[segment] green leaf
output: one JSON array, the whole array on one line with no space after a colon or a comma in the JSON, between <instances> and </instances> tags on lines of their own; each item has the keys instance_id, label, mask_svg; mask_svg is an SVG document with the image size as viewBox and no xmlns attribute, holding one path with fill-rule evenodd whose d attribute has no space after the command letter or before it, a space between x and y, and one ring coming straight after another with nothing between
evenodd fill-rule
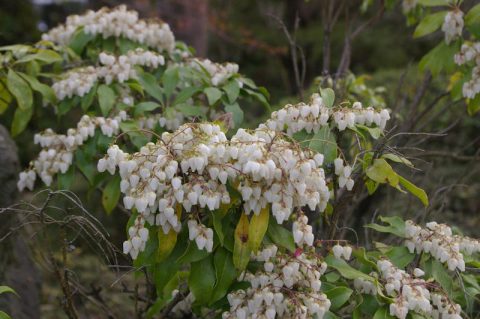
<instances>
[{"instance_id":1,"label":"green leaf","mask_svg":"<svg viewBox=\"0 0 480 319\"><path fill-rule=\"evenodd\" d=\"M97 93L98 83L96 83L90 90L82 99L81 103L81 107L84 112L87 112L94 100L95 94Z\"/></svg>"},{"instance_id":2,"label":"green leaf","mask_svg":"<svg viewBox=\"0 0 480 319\"><path fill-rule=\"evenodd\" d=\"M357 123L356 127L361 130L368 132L370 136L374 139L378 139L382 134L382 132L380 128L378 127L370 127L358 124Z\"/></svg>"},{"instance_id":3,"label":"green leaf","mask_svg":"<svg viewBox=\"0 0 480 319\"><path fill-rule=\"evenodd\" d=\"M428 15L424 17L422 21L418 24L414 32L414 33L413 37L416 38L424 36L436 31L443 24L447 11L439 11L441 12L436 12Z\"/></svg>"},{"instance_id":4,"label":"green leaf","mask_svg":"<svg viewBox=\"0 0 480 319\"><path fill-rule=\"evenodd\" d=\"M185 251L176 261L177 264L188 264L190 263L199 261L207 257L209 254L205 249L199 250L195 242L193 241L189 241L188 244L187 248Z\"/></svg>"},{"instance_id":5,"label":"green leaf","mask_svg":"<svg viewBox=\"0 0 480 319\"><path fill-rule=\"evenodd\" d=\"M292 232L279 225L273 218L269 220L269 225L267 233L269 237L275 244L279 246L288 249L291 253L295 252L295 245L293 237Z\"/></svg>"},{"instance_id":6,"label":"green leaf","mask_svg":"<svg viewBox=\"0 0 480 319\"><path fill-rule=\"evenodd\" d=\"M472 99L467 99L467 110L469 115L471 116L475 115L479 110L480 112L480 94L478 94Z\"/></svg>"},{"instance_id":7,"label":"green leaf","mask_svg":"<svg viewBox=\"0 0 480 319\"><path fill-rule=\"evenodd\" d=\"M258 101L270 112L270 104L269 104L267 96L266 96L262 93L260 93L250 89L244 88L243 90L246 92L252 97Z\"/></svg>"},{"instance_id":8,"label":"green leaf","mask_svg":"<svg viewBox=\"0 0 480 319\"><path fill-rule=\"evenodd\" d=\"M208 87L203 90L204 92L207 97L209 105L213 105L218 101L219 101L222 95L222 93L218 88L214 87Z\"/></svg>"},{"instance_id":9,"label":"green leaf","mask_svg":"<svg viewBox=\"0 0 480 319\"><path fill-rule=\"evenodd\" d=\"M141 102L134 107L134 116L137 117L144 115L145 112L149 112L161 107L161 105L155 102Z\"/></svg>"},{"instance_id":10,"label":"green leaf","mask_svg":"<svg viewBox=\"0 0 480 319\"><path fill-rule=\"evenodd\" d=\"M12 95L16 98L19 109L24 111L28 110L32 108L33 100L32 90L26 81L14 71L9 68L7 76L7 86Z\"/></svg>"},{"instance_id":11,"label":"green leaf","mask_svg":"<svg viewBox=\"0 0 480 319\"><path fill-rule=\"evenodd\" d=\"M480 23L480 4L477 4L471 8L465 16L465 24L468 26L472 26Z\"/></svg>"},{"instance_id":12,"label":"green leaf","mask_svg":"<svg viewBox=\"0 0 480 319\"><path fill-rule=\"evenodd\" d=\"M35 60L37 60L48 64L57 62L62 61L62 57L56 52L52 50L45 50L41 49L36 53L27 55L16 61L15 63L23 63Z\"/></svg>"},{"instance_id":13,"label":"green leaf","mask_svg":"<svg viewBox=\"0 0 480 319\"><path fill-rule=\"evenodd\" d=\"M425 191L404 178L398 174L399 182L408 192L420 199L423 204L427 207L429 204L429 200L427 195Z\"/></svg>"},{"instance_id":14,"label":"green leaf","mask_svg":"<svg viewBox=\"0 0 480 319\"><path fill-rule=\"evenodd\" d=\"M330 310L335 310L333 311L340 309L349 299L353 292L353 290L349 288L340 286L329 290L325 292L325 293L330 301L331 301L331 305Z\"/></svg>"},{"instance_id":15,"label":"green leaf","mask_svg":"<svg viewBox=\"0 0 480 319\"><path fill-rule=\"evenodd\" d=\"M389 309L386 307L388 306L384 306L380 308L374 313L373 319L393 319L396 317L394 317L389 314Z\"/></svg>"},{"instance_id":16,"label":"green leaf","mask_svg":"<svg viewBox=\"0 0 480 319\"><path fill-rule=\"evenodd\" d=\"M202 89L198 87L187 87L183 89L176 95L173 105L184 103L194 95L197 93L202 91Z\"/></svg>"},{"instance_id":17,"label":"green leaf","mask_svg":"<svg viewBox=\"0 0 480 319\"><path fill-rule=\"evenodd\" d=\"M214 262L216 277L216 283L211 297L210 304L215 302L224 297L227 293L229 288L236 278L236 274L234 265L232 259L232 254L222 247L216 250L214 257Z\"/></svg>"},{"instance_id":18,"label":"green leaf","mask_svg":"<svg viewBox=\"0 0 480 319\"><path fill-rule=\"evenodd\" d=\"M3 311L0 310L0 319L12 319L8 314Z\"/></svg>"},{"instance_id":19,"label":"green leaf","mask_svg":"<svg viewBox=\"0 0 480 319\"><path fill-rule=\"evenodd\" d=\"M222 89L226 92L229 102L232 104L235 102L238 97L240 93L240 87L236 79L232 79L226 83L223 87Z\"/></svg>"},{"instance_id":20,"label":"green leaf","mask_svg":"<svg viewBox=\"0 0 480 319\"><path fill-rule=\"evenodd\" d=\"M139 76L138 80L139 82L148 94L163 104L163 100L164 100L162 93L162 89L160 87L157 83L155 76L149 73L141 73Z\"/></svg>"},{"instance_id":21,"label":"green leaf","mask_svg":"<svg viewBox=\"0 0 480 319\"><path fill-rule=\"evenodd\" d=\"M406 237L405 236L405 223L400 217L396 216L388 217L384 217L380 216L379 219L383 222L389 225L387 226L375 224L368 224L364 226L370 228L371 228L377 231L385 233L390 233L402 238Z\"/></svg>"},{"instance_id":22,"label":"green leaf","mask_svg":"<svg viewBox=\"0 0 480 319\"><path fill-rule=\"evenodd\" d=\"M120 176L116 175L108 182L108 183L105 187L102 194L102 204L107 214L109 214L113 211L117 204L120 198L120 180L121 182Z\"/></svg>"},{"instance_id":23,"label":"green leaf","mask_svg":"<svg viewBox=\"0 0 480 319\"><path fill-rule=\"evenodd\" d=\"M423 57L420 62L419 66L422 71L428 70L435 76L439 75L443 71L451 73L455 70L456 66L454 62L454 56L459 50L459 43L457 42L447 45L445 41L441 41L439 45L438 45Z\"/></svg>"},{"instance_id":24,"label":"green leaf","mask_svg":"<svg viewBox=\"0 0 480 319\"><path fill-rule=\"evenodd\" d=\"M24 110L17 108L14 114L14 118L12 123L11 132L13 137L17 136L19 134L24 131L31 118L33 114L33 108L29 108Z\"/></svg>"},{"instance_id":25,"label":"green leaf","mask_svg":"<svg viewBox=\"0 0 480 319\"><path fill-rule=\"evenodd\" d=\"M165 95L168 97L172 94L179 80L179 75L178 68L176 67L170 67L172 68L167 68L162 77L163 86Z\"/></svg>"},{"instance_id":26,"label":"green leaf","mask_svg":"<svg viewBox=\"0 0 480 319\"><path fill-rule=\"evenodd\" d=\"M453 291L453 283L451 275L446 269L444 265L435 259L429 258L424 264L422 268L426 273L427 277L433 277L442 287L448 295L451 295Z\"/></svg>"},{"instance_id":27,"label":"green leaf","mask_svg":"<svg viewBox=\"0 0 480 319\"><path fill-rule=\"evenodd\" d=\"M390 165L383 159L375 159L372 166L369 167L366 171L366 175L372 180L378 183L388 183L393 187L397 187L399 182L399 177Z\"/></svg>"},{"instance_id":28,"label":"green leaf","mask_svg":"<svg viewBox=\"0 0 480 319\"><path fill-rule=\"evenodd\" d=\"M75 166L71 165L69 169L68 169L66 173L59 173L57 176L58 188L62 190L69 189L70 189L75 179Z\"/></svg>"},{"instance_id":29,"label":"green leaf","mask_svg":"<svg viewBox=\"0 0 480 319\"><path fill-rule=\"evenodd\" d=\"M445 6L449 4L450 0L419 0L418 3L419 4L423 6L428 6L426 7L433 6Z\"/></svg>"},{"instance_id":30,"label":"green leaf","mask_svg":"<svg viewBox=\"0 0 480 319\"><path fill-rule=\"evenodd\" d=\"M99 105L103 116L107 116L112 109L114 105L116 97L115 92L108 86L104 84L103 84L98 87L98 88L97 92Z\"/></svg>"},{"instance_id":31,"label":"green leaf","mask_svg":"<svg viewBox=\"0 0 480 319\"><path fill-rule=\"evenodd\" d=\"M415 254L410 253L407 247L403 246L399 246L397 247L393 247L389 250L386 253L387 257L391 260L394 265L401 269L403 269L414 260L415 256Z\"/></svg>"},{"instance_id":32,"label":"green leaf","mask_svg":"<svg viewBox=\"0 0 480 319\"><path fill-rule=\"evenodd\" d=\"M4 82L0 80L0 115L4 113L10 104L11 100L12 100L12 96L6 86Z\"/></svg>"},{"instance_id":33,"label":"green leaf","mask_svg":"<svg viewBox=\"0 0 480 319\"><path fill-rule=\"evenodd\" d=\"M330 88L326 88L324 89L320 89L320 94L322 98L325 105L329 108L333 107L335 99L335 92Z\"/></svg>"},{"instance_id":34,"label":"green leaf","mask_svg":"<svg viewBox=\"0 0 480 319\"><path fill-rule=\"evenodd\" d=\"M314 151L320 153L324 155L324 163L327 164L332 163L337 156L337 144L334 135L328 126L324 126L319 129L319 131L313 135L311 142L310 140L309 148Z\"/></svg>"},{"instance_id":35,"label":"green leaf","mask_svg":"<svg viewBox=\"0 0 480 319\"><path fill-rule=\"evenodd\" d=\"M82 150L78 149L75 154L75 161L79 169L84 175L87 179L91 185L93 184L95 175L97 174L96 166L94 163L93 159L89 158L86 153Z\"/></svg>"},{"instance_id":36,"label":"green leaf","mask_svg":"<svg viewBox=\"0 0 480 319\"><path fill-rule=\"evenodd\" d=\"M251 250L248 244L249 230L249 223L247 215L242 212L239 220L235 230L234 241L233 261L235 268L241 272L245 269L248 264L250 258Z\"/></svg>"},{"instance_id":37,"label":"green leaf","mask_svg":"<svg viewBox=\"0 0 480 319\"><path fill-rule=\"evenodd\" d=\"M235 104L225 105L225 112L229 112L232 113L233 119L235 126L235 127L239 127L243 122L244 118L244 113L242 109L240 107L238 103L233 103Z\"/></svg>"},{"instance_id":38,"label":"green leaf","mask_svg":"<svg viewBox=\"0 0 480 319\"><path fill-rule=\"evenodd\" d=\"M97 36L91 33L88 34L83 31L83 28L79 28L73 35L71 40L69 44L69 46L77 55L81 55L82 52L87 44L91 41Z\"/></svg>"},{"instance_id":39,"label":"green leaf","mask_svg":"<svg viewBox=\"0 0 480 319\"><path fill-rule=\"evenodd\" d=\"M248 233L248 240L249 248L255 253L257 252L262 242L269 225L270 207L268 203L265 208L261 209L260 213L258 215L254 214L250 221Z\"/></svg>"},{"instance_id":40,"label":"green leaf","mask_svg":"<svg viewBox=\"0 0 480 319\"><path fill-rule=\"evenodd\" d=\"M18 72L18 73L22 78L26 80L33 90L40 93L42 96L45 102L47 102L53 104L55 103L57 99L53 90L51 87L40 82L34 77L26 74L24 73Z\"/></svg>"},{"instance_id":41,"label":"green leaf","mask_svg":"<svg viewBox=\"0 0 480 319\"><path fill-rule=\"evenodd\" d=\"M213 290L215 283L215 269L213 265L212 259L213 255L210 254L208 258L192 263L190 273L188 280L188 285L195 298L195 304L206 305L211 298Z\"/></svg>"},{"instance_id":42,"label":"green leaf","mask_svg":"<svg viewBox=\"0 0 480 319\"><path fill-rule=\"evenodd\" d=\"M204 112L200 106L198 106L187 104L179 104L174 107L179 111L186 116L192 116L199 117L203 118L205 116Z\"/></svg>"},{"instance_id":43,"label":"green leaf","mask_svg":"<svg viewBox=\"0 0 480 319\"><path fill-rule=\"evenodd\" d=\"M414 167L414 166L411 161L410 161L406 158L405 157L390 153L389 153L381 155L383 156L380 157L383 158L390 160L394 162L401 163L410 167Z\"/></svg>"},{"instance_id":44,"label":"green leaf","mask_svg":"<svg viewBox=\"0 0 480 319\"><path fill-rule=\"evenodd\" d=\"M18 295L11 287L7 286L0 286L0 295L6 293L10 293L14 294L18 296Z\"/></svg>"},{"instance_id":45,"label":"green leaf","mask_svg":"<svg viewBox=\"0 0 480 319\"><path fill-rule=\"evenodd\" d=\"M325 261L329 267L336 269L344 278L348 279L353 280L357 278L361 278L369 281L374 282L374 278L358 270L357 270L348 264L345 260L336 258L332 255L328 255L325 259Z\"/></svg>"}]
</instances>

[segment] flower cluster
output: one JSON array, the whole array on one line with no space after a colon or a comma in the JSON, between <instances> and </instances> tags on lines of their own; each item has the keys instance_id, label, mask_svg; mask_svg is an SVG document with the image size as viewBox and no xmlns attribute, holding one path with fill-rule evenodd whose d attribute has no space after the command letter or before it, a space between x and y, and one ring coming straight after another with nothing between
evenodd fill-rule
<instances>
[{"instance_id":1,"label":"flower cluster","mask_svg":"<svg viewBox=\"0 0 480 319\"><path fill-rule=\"evenodd\" d=\"M334 161L335 173L338 177L338 183L340 188L346 187L348 191L352 190L354 185L354 181L351 176L352 168L348 165L344 165L344 161L340 158L336 158Z\"/></svg>"},{"instance_id":2,"label":"flower cluster","mask_svg":"<svg viewBox=\"0 0 480 319\"><path fill-rule=\"evenodd\" d=\"M332 251L335 257L335 258L340 259L350 260L352 252L352 247L348 245L341 246L339 242L332 247Z\"/></svg>"},{"instance_id":3,"label":"flower cluster","mask_svg":"<svg viewBox=\"0 0 480 319\"><path fill-rule=\"evenodd\" d=\"M445 34L445 43L449 44L458 37L462 35L464 24L463 16L464 16L463 12L460 9L456 8L453 10L448 12L445 17L444 22L442 26L442 30Z\"/></svg>"},{"instance_id":4,"label":"flower cluster","mask_svg":"<svg viewBox=\"0 0 480 319\"><path fill-rule=\"evenodd\" d=\"M297 218L292 225L292 231L295 243L300 247L304 245L313 246L314 236L312 232L312 226L308 224L308 218L301 212Z\"/></svg>"},{"instance_id":5,"label":"flower cluster","mask_svg":"<svg viewBox=\"0 0 480 319\"><path fill-rule=\"evenodd\" d=\"M191 241L195 240L197 247L201 250L205 248L208 252L211 252L213 248L213 229L208 228L194 220L189 220L188 223L189 234L189 238Z\"/></svg>"},{"instance_id":6,"label":"flower cluster","mask_svg":"<svg viewBox=\"0 0 480 319\"><path fill-rule=\"evenodd\" d=\"M219 86L225 83L230 78L238 73L239 67L236 63L226 63L222 64L213 62L207 59L194 58L190 60L190 66L202 72L207 72L210 78L211 84L214 86ZM241 88L244 82L237 81Z\"/></svg>"},{"instance_id":7,"label":"flower cluster","mask_svg":"<svg viewBox=\"0 0 480 319\"><path fill-rule=\"evenodd\" d=\"M47 186L51 185L54 176L59 172L66 173L73 162L74 151L88 139L95 134L95 129L100 127L102 134L110 137L118 133L120 121L121 122L127 119L127 114L122 110L118 115L112 118L82 116L76 128L67 129L67 134L56 134L53 130L48 129L41 133L35 134L33 143L41 145L42 149L38 157L31 164L31 168L20 174L19 180L17 185L20 192L26 187L32 191L37 173Z\"/></svg>"},{"instance_id":8,"label":"flower cluster","mask_svg":"<svg viewBox=\"0 0 480 319\"><path fill-rule=\"evenodd\" d=\"M162 114L151 114L147 117L141 117L137 119L140 128L143 128L151 130L154 129L156 124L163 128L164 128L168 131L172 131L178 129L185 121L186 116L182 112L178 111L173 108L169 108L167 113L166 111ZM202 106L198 106L199 108Z\"/></svg>"},{"instance_id":9,"label":"flower cluster","mask_svg":"<svg viewBox=\"0 0 480 319\"><path fill-rule=\"evenodd\" d=\"M405 231L406 239L405 244L411 252L415 251L418 253L423 252L431 254L434 258L438 260L442 263L446 262L449 270L453 271L457 269L460 271L465 271L465 263L463 254L470 255L474 253L480 252L480 241L466 237L456 235L452 235L452 230L448 225L431 222L427 223L425 229L411 221L406 221L406 226Z\"/></svg>"},{"instance_id":10,"label":"flower cluster","mask_svg":"<svg viewBox=\"0 0 480 319\"><path fill-rule=\"evenodd\" d=\"M360 102L353 103L352 108L330 108L326 106L319 94L312 94L309 104L301 103L293 105L289 104L279 110L272 113L270 119L259 127L267 127L270 129L278 131L285 131L289 136L304 129L307 133L316 132L322 127L328 125L332 120L339 130L343 132L347 127L352 128L357 124L371 126L374 124L382 130L385 128L387 122L390 118L389 112L384 109L378 112L371 107L363 108Z\"/></svg>"},{"instance_id":11,"label":"flower cluster","mask_svg":"<svg viewBox=\"0 0 480 319\"><path fill-rule=\"evenodd\" d=\"M138 65L156 68L160 65L164 65L165 61L163 56L151 51L146 51L142 49L137 49L133 51L130 51L125 55L116 56L103 52L99 54L99 60L102 66L96 67L90 66L73 70L67 73L65 78L54 83L52 87L58 99L62 100L66 98L70 98L75 95L82 97L89 92L98 80L103 79L108 85L113 81L117 81L121 83L137 76L133 66Z\"/></svg>"},{"instance_id":12,"label":"flower cluster","mask_svg":"<svg viewBox=\"0 0 480 319\"><path fill-rule=\"evenodd\" d=\"M480 41L472 44L463 44L460 52L456 54L454 58L457 65L462 65L471 61L475 61L475 65L472 70L471 79L463 84L462 91L464 97L472 99L480 92Z\"/></svg>"},{"instance_id":13,"label":"flower cluster","mask_svg":"<svg viewBox=\"0 0 480 319\"><path fill-rule=\"evenodd\" d=\"M226 185L229 179L241 194L245 213L253 212L257 214L269 204L278 223L286 221L294 210L307 205L313 210L318 207L321 212L325 209L330 195L325 179L321 158L301 149L298 145L289 141L280 133L265 129L258 129L251 132L241 129L229 141L218 125L206 124L185 124L172 133L165 132L156 144L150 143L141 148L140 153L126 154L115 145L111 146L106 157L100 160L98 164L99 171L107 170L113 174L118 165L121 178L121 191L125 194L124 203L127 209L135 208L142 217L151 224L161 225L165 234L172 228L176 231L180 231L180 224L174 213L174 208L178 203L188 212L192 212L192 206L215 211L222 204L229 204L231 200ZM211 232L202 225L191 222L190 234L200 248L211 249ZM307 243L311 241L310 235L306 234L303 238Z\"/></svg>"},{"instance_id":14,"label":"flower cluster","mask_svg":"<svg viewBox=\"0 0 480 319\"><path fill-rule=\"evenodd\" d=\"M83 28L83 33L95 35L100 35L104 38L113 37L122 37L138 43L143 44L160 51L164 50L170 52L175 48L175 39L173 34L170 29L169 25L160 21L147 21L138 18L138 12L128 10L124 4L113 9L102 8L100 11L88 11L83 15L73 15L68 17L66 23L50 30L48 33L42 35L42 39L54 42L63 45L68 45L75 35L77 31Z\"/></svg>"},{"instance_id":15,"label":"flower cluster","mask_svg":"<svg viewBox=\"0 0 480 319\"><path fill-rule=\"evenodd\" d=\"M393 297L395 301L390 304L390 315L395 316L400 319L405 319L408 313L412 311L419 313L426 314L435 318L461 319L460 314L461 310L460 306L451 302L447 297L437 293L430 293L438 287L422 279L414 277L393 265L389 260L382 259L377 262L377 266L382 279L385 283L384 287L388 296ZM423 276L423 270L419 272Z\"/></svg>"},{"instance_id":16,"label":"flower cluster","mask_svg":"<svg viewBox=\"0 0 480 319\"><path fill-rule=\"evenodd\" d=\"M272 245L267 247L254 256L254 260L264 263L264 270L260 270L255 273L246 272L242 279L249 282L252 286L244 290L238 290L227 295L230 306L230 310L222 314L222 318L236 318L240 319L255 318L265 318L269 319L280 318L292 319L301 318L323 318L330 307L331 303L327 296L320 291L321 285L320 276L325 272L327 265L321 261L313 251L307 251L291 256L279 252L276 246Z\"/></svg>"}]
</instances>

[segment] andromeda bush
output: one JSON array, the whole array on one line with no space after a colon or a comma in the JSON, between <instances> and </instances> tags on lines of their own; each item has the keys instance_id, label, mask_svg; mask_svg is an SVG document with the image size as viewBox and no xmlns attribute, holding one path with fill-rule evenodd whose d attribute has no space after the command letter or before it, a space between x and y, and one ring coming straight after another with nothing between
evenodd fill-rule
<instances>
[{"instance_id":1,"label":"andromeda bush","mask_svg":"<svg viewBox=\"0 0 480 319\"><path fill-rule=\"evenodd\" d=\"M69 17L66 24L53 29L33 46L18 45L0 48L3 61L0 80L2 84L0 111L16 106L11 128L14 136L24 131L35 112L51 108L59 119L80 118L63 134L50 129L34 135L34 143L40 145L41 152L19 176L18 188L33 190L38 176L47 187L69 189L76 176L84 176L92 189L101 189L103 209L109 214L119 206L130 214L122 253L130 255L137 270L154 282L153 303L146 303L141 315L148 316L180 317L193 312L199 317L244 318L471 318L478 312L480 241L453 232L448 225L429 222L425 226L397 217L380 217L381 224L364 225L384 236L382 241L366 248L337 236L337 224L342 215L342 200L364 186L371 195L384 184L414 196L427 207L429 202L425 192L394 170L395 165L414 166L411 162L389 146L388 125L391 116L378 89L367 88L363 80L351 74L343 79L322 78L323 85L305 102L287 105L271 113L267 120L254 129L241 128L243 118L242 103L250 98L268 109L268 92L237 72L238 66L231 63L221 64L198 58L184 44L176 42L167 24L156 20L146 21L122 7ZM479 61L475 44L464 43L460 49L463 21L459 6L424 18L417 28L416 35L425 35L442 26L446 39L420 63L433 72L439 62L439 52L456 51L450 58L463 68L451 77L462 84L462 97L466 98L469 111L475 113L480 90L475 76ZM412 20L424 13L414 1L404 1L404 8ZM472 39L479 22L477 4L466 16L467 26L473 28ZM315 231L320 220L328 226L328 234ZM443 1L418 1L424 5L443 5ZM474 74L467 83L468 71Z\"/></svg>"}]
</instances>

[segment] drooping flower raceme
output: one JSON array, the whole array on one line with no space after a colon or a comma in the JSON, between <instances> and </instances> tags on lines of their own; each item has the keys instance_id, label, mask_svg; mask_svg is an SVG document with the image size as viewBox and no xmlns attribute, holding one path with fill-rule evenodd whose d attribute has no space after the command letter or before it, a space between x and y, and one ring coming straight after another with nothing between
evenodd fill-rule
<instances>
[{"instance_id":1,"label":"drooping flower raceme","mask_svg":"<svg viewBox=\"0 0 480 319\"><path fill-rule=\"evenodd\" d=\"M165 132L157 143L147 143L138 153L130 154L125 153L116 145L111 146L106 157L100 160L98 164L99 171L115 172L115 168L119 167L121 179L121 191L125 194L124 203L127 209L135 208L141 217L141 226L145 223L160 225L165 233L173 229L178 232L181 224L175 210L179 204L194 219L198 208L212 211L218 209L223 204L232 203L226 186L228 181L237 188L242 197L244 213L258 213L269 204L272 212L278 223L286 221L294 210L307 205L313 210L318 207L321 212L325 209L330 195L325 179L323 170L312 152L303 150L296 144L286 139L282 133L264 129L249 131L240 129L229 141L218 125L206 124L185 124L172 133ZM200 249L210 249L211 232L198 222L189 222L190 237L196 242ZM308 234L304 240L311 241Z\"/></svg>"},{"instance_id":2,"label":"drooping flower raceme","mask_svg":"<svg viewBox=\"0 0 480 319\"><path fill-rule=\"evenodd\" d=\"M480 92L480 42L470 44L468 43L462 44L461 51L454 56L455 63L459 65L463 65L474 60L475 66L473 66L470 80L464 83L462 89L463 96L467 98L472 99Z\"/></svg>"},{"instance_id":3,"label":"drooping flower raceme","mask_svg":"<svg viewBox=\"0 0 480 319\"><path fill-rule=\"evenodd\" d=\"M436 318L461 319L461 307L449 300L447 296L442 293L439 287L420 278L414 277L393 265L389 260L381 259L377 263L381 279L384 281L384 285L387 295L394 298L394 302L390 304L390 315L394 316L400 319L405 319L408 313L412 311L430 316ZM423 276L423 271L417 270L417 275Z\"/></svg>"},{"instance_id":4,"label":"drooping flower raceme","mask_svg":"<svg viewBox=\"0 0 480 319\"><path fill-rule=\"evenodd\" d=\"M270 118L265 124L261 124L260 127L267 127L273 130L286 132L286 134L291 135L304 129L307 133L316 132L321 128L328 125L332 122L335 124L339 131L344 131L347 127L352 128L357 124L369 126L377 125L382 131L385 127L387 122L390 118L389 112L385 109L378 111L371 107L363 108L360 102L353 103L352 107L332 108L327 107L319 94L313 94L310 99L310 103L300 103L293 105L289 104L279 110L272 113Z\"/></svg>"},{"instance_id":5,"label":"drooping flower raceme","mask_svg":"<svg viewBox=\"0 0 480 319\"><path fill-rule=\"evenodd\" d=\"M292 256L286 253L280 253L275 245L270 245L252 258L257 261L263 263L263 268L254 273L246 271L240 279L249 282L251 286L245 290L238 290L227 295L230 306L230 310L222 314L222 318L226 319L235 318L241 319L254 318L265 318L269 319L280 318L292 319L303 318L323 318L330 307L331 303L327 296L320 291L321 285L320 276L325 273L327 266L317 255L312 247Z\"/></svg>"},{"instance_id":6,"label":"drooping flower raceme","mask_svg":"<svg viewBox=\"0 0 480 319\"><path fill-rule=\"evenodd\" d=\"M460 9L456 8L453 10L448 12L445 17L444 22L442 26L442 30L445 34L445 42L448 44L462 35L464 24L463 16L464 16L463 12Z\"/></svg>"},{"instance_id":7,"label":"drooping flower raceme","mask_svg":"<svg viewBox=\"0 0 480 319\"><path fill-rule=\"evenodd\" d=\"M118 115L113 118L83 116L75 128L68 129L66 134L56 134L53 130L48 129L41 133L35 134L34 143L40 145L42 149L37 158L31 162L31 167L20 174L17 185L20 192L25 188L33 190L36 175L39 175L42 180L47 186L51 185L54 176L58 173L66 173L71 165L73 160L75 150L89 138L93 136L97 128L101 129L102 134L110 137L118 133L120 123L128 118L125 111L121 111Z\"/></svg>"},{"instance_id":8,"label":"drooping flower raceme","mask_svg":"<svg viewBox=\"0 0 480 319\"><path fill-rule=\"evenodd\" d=\"M198 70L203 72L207 72L210 78L211 84L214 86L218 86L223 84L234 75L238 74L239 66L234 63L226 63L222 64L213 62L207 59L192 58L189 62L190 66ZM239 86L242 87L244 82L238 81Z\"/></svg>"},{"instance_id":9,"label":"drooping flower raceme","mask_svg":"<svg viewBox=\"0 0 480 319\"><path fill-rule=\"evenodd\" d=\"M90 66L69 71L62 80L55 82L52 87L58 99L61 100L74 96L78 96L82 97L90 91L97 81L102 80L108 85L114 81L122 83L137 76L134 66L138 65L156 68L160 65L164 65L165 61L164 57L157 53L150 51L146 51L142 49L137 49L133 51L130 51L125 55L116 56L103 52L99 56L99 62L103 65L96 67Z\"/></svg>"},{"instance_id":10,"label":"drooping flower raceme","mask_svg":"<svg viewBox=\"0 0 480 319\"><path fill-rule=\"evenodd\" d=\"M175 39L173 34L170 29L169 25L157 19L148 21L139 18L136 11L127 10L126 5L121 5L113 9L103 8L98 11L88 11L83 15L73 15L68 17L66 23L50 30L50 31L42 36L42 39L54 42L63 45L68 45L77 32L84 32L87 34L100 35L104 38L113 37L123 37L132 41L147 45L149 47L157 50L170 52L174 50L175 44Z\"/></svg>"},{"instance_id":11,"label":"drooping flower raceme","mask_svg":"<svg viewBox=\"0 0 480 319\"><path fill-rule=\"evenodd\" d=\"M428 253L442 263L446 263L449 270L454 271L458 269L460 271L465 271L465 267L464 254L471 255L480 251L480 241L467 237L452 234L451 228L445 224L439 224L435 222L430 222L426 224L426 228L423 228L411 221L407 221L405 231L406 239L405 244L410 251L419 253L423 252Z\"/></svg>"}]
</instances>

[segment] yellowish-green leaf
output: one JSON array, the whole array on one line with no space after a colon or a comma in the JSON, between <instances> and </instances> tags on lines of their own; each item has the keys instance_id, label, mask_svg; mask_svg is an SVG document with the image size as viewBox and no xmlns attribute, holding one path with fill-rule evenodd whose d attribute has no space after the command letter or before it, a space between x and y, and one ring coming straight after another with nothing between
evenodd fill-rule
<instances>
[{"instance_id":1,"label":"yellowish-green leaf","mask_svg":"<svg viewBox=\"0 0 480 319\"><path fill-rule=\"evenodd\" d=\"M157 234L158 240L158 248L156 256L156 262L160 262L164 260L170 255L174 248L176 244L177 240L177 232L171 228L167 234L164 233L162 228L160 227L159 226Z\"/></svg>"},{"instance_id":2,"label":"yellowish-green leaf","mask_svg":"<svg viewBox=\"0 0 480 319\"><path fill-rule=\"evenodd\" d=\"M405 157L390 153L386 153L388 154L384 154L380 157L393 161L394 162L401 163L410 167L414 167L414 166L411 161L410 161L406 158Z\"/></svg>"},{"instance_id":3,"label":"yellowish-green leaf","mask_svg":"<svg viewBox=\"0 0 480 319\"><path fill-rule=\"evenodd\" d=\"M115 102L115 92L108 86L104 84L103 84L98 87L98 88L97 92L99 105L103 115L107 116L113 107Z\"/></svg>"},{"instance_id":4,"label":"yellowish-green leaf","mask_svg":"<svg viewBox=\"0 0 480 319\"><path fill-rule=\"evenodd\" d=\"M322 99L326 106L330 108L334 106L333 105L335 100L335 92L330 88L324 88L326 89L321 89L320 92Z\"/></svg>"},{"instance_id":5,"label":"yellowish-green leaf","mask_svg":"<svg viewBox=\"0 0 480 319\"><path fill-rule=\"evenodd\" d=\"M257 252L262 242L266 232L268 228L270 212L270 206L268 203L265 208L261 209L260 213L257 215L254 214L250 220L248 236L248 241L249 247L253 252Z\"/></svg>"},{"instance_id":6,"label":"yellowish-green leaf","mask_svg":"<svg viewBox=\"0 0 480 319\"><path fill-rule=\"evenodd\" d=\"M418 187L403 177L398 175L399 181L400 184L409 192L413 195L420 199L422 203L426 206L430 205L429 204L428 196L424 190Z\"/></svg>"},{"instance_id":7,"label":"yellowish-green leaf","mask_svg":"<svg viewBox=\"0 0 480 319\"><path fill-rule=\"evenodd\" d=\"M393 187L397 187L399 182L399 177L390 165L383 159L375 159L373 165L368 168L366 172L367 176L374 181L378 183L388 183Z\"/></svg>"},{"instance_id":8,"label":"yellowish-green leaf","mask_svg":"<svg viewBox=\"0 0 480 319\"><path fill-rule=\"evenodd\" d=\"M17 108L14 114L14 117L11 129L12 136L16 136L25 130L25 129L31 118L33 114L33 108L31 107L24 110Z\"/></svg>"},{"instance_id":9,"label":"yellowish-green leaf","mask_svg":"<svg viewBox=\"0 0 480 319\"><path fill-rule=\"evenodd\" d=\"M250 258L251 250L248 243L249 233L249 223L247 215L241 212L241 216L236 227L235 232L234 241L233 262L235 267L240 271L244 270L248 264Z\"/></svg>"}]
</instances>

